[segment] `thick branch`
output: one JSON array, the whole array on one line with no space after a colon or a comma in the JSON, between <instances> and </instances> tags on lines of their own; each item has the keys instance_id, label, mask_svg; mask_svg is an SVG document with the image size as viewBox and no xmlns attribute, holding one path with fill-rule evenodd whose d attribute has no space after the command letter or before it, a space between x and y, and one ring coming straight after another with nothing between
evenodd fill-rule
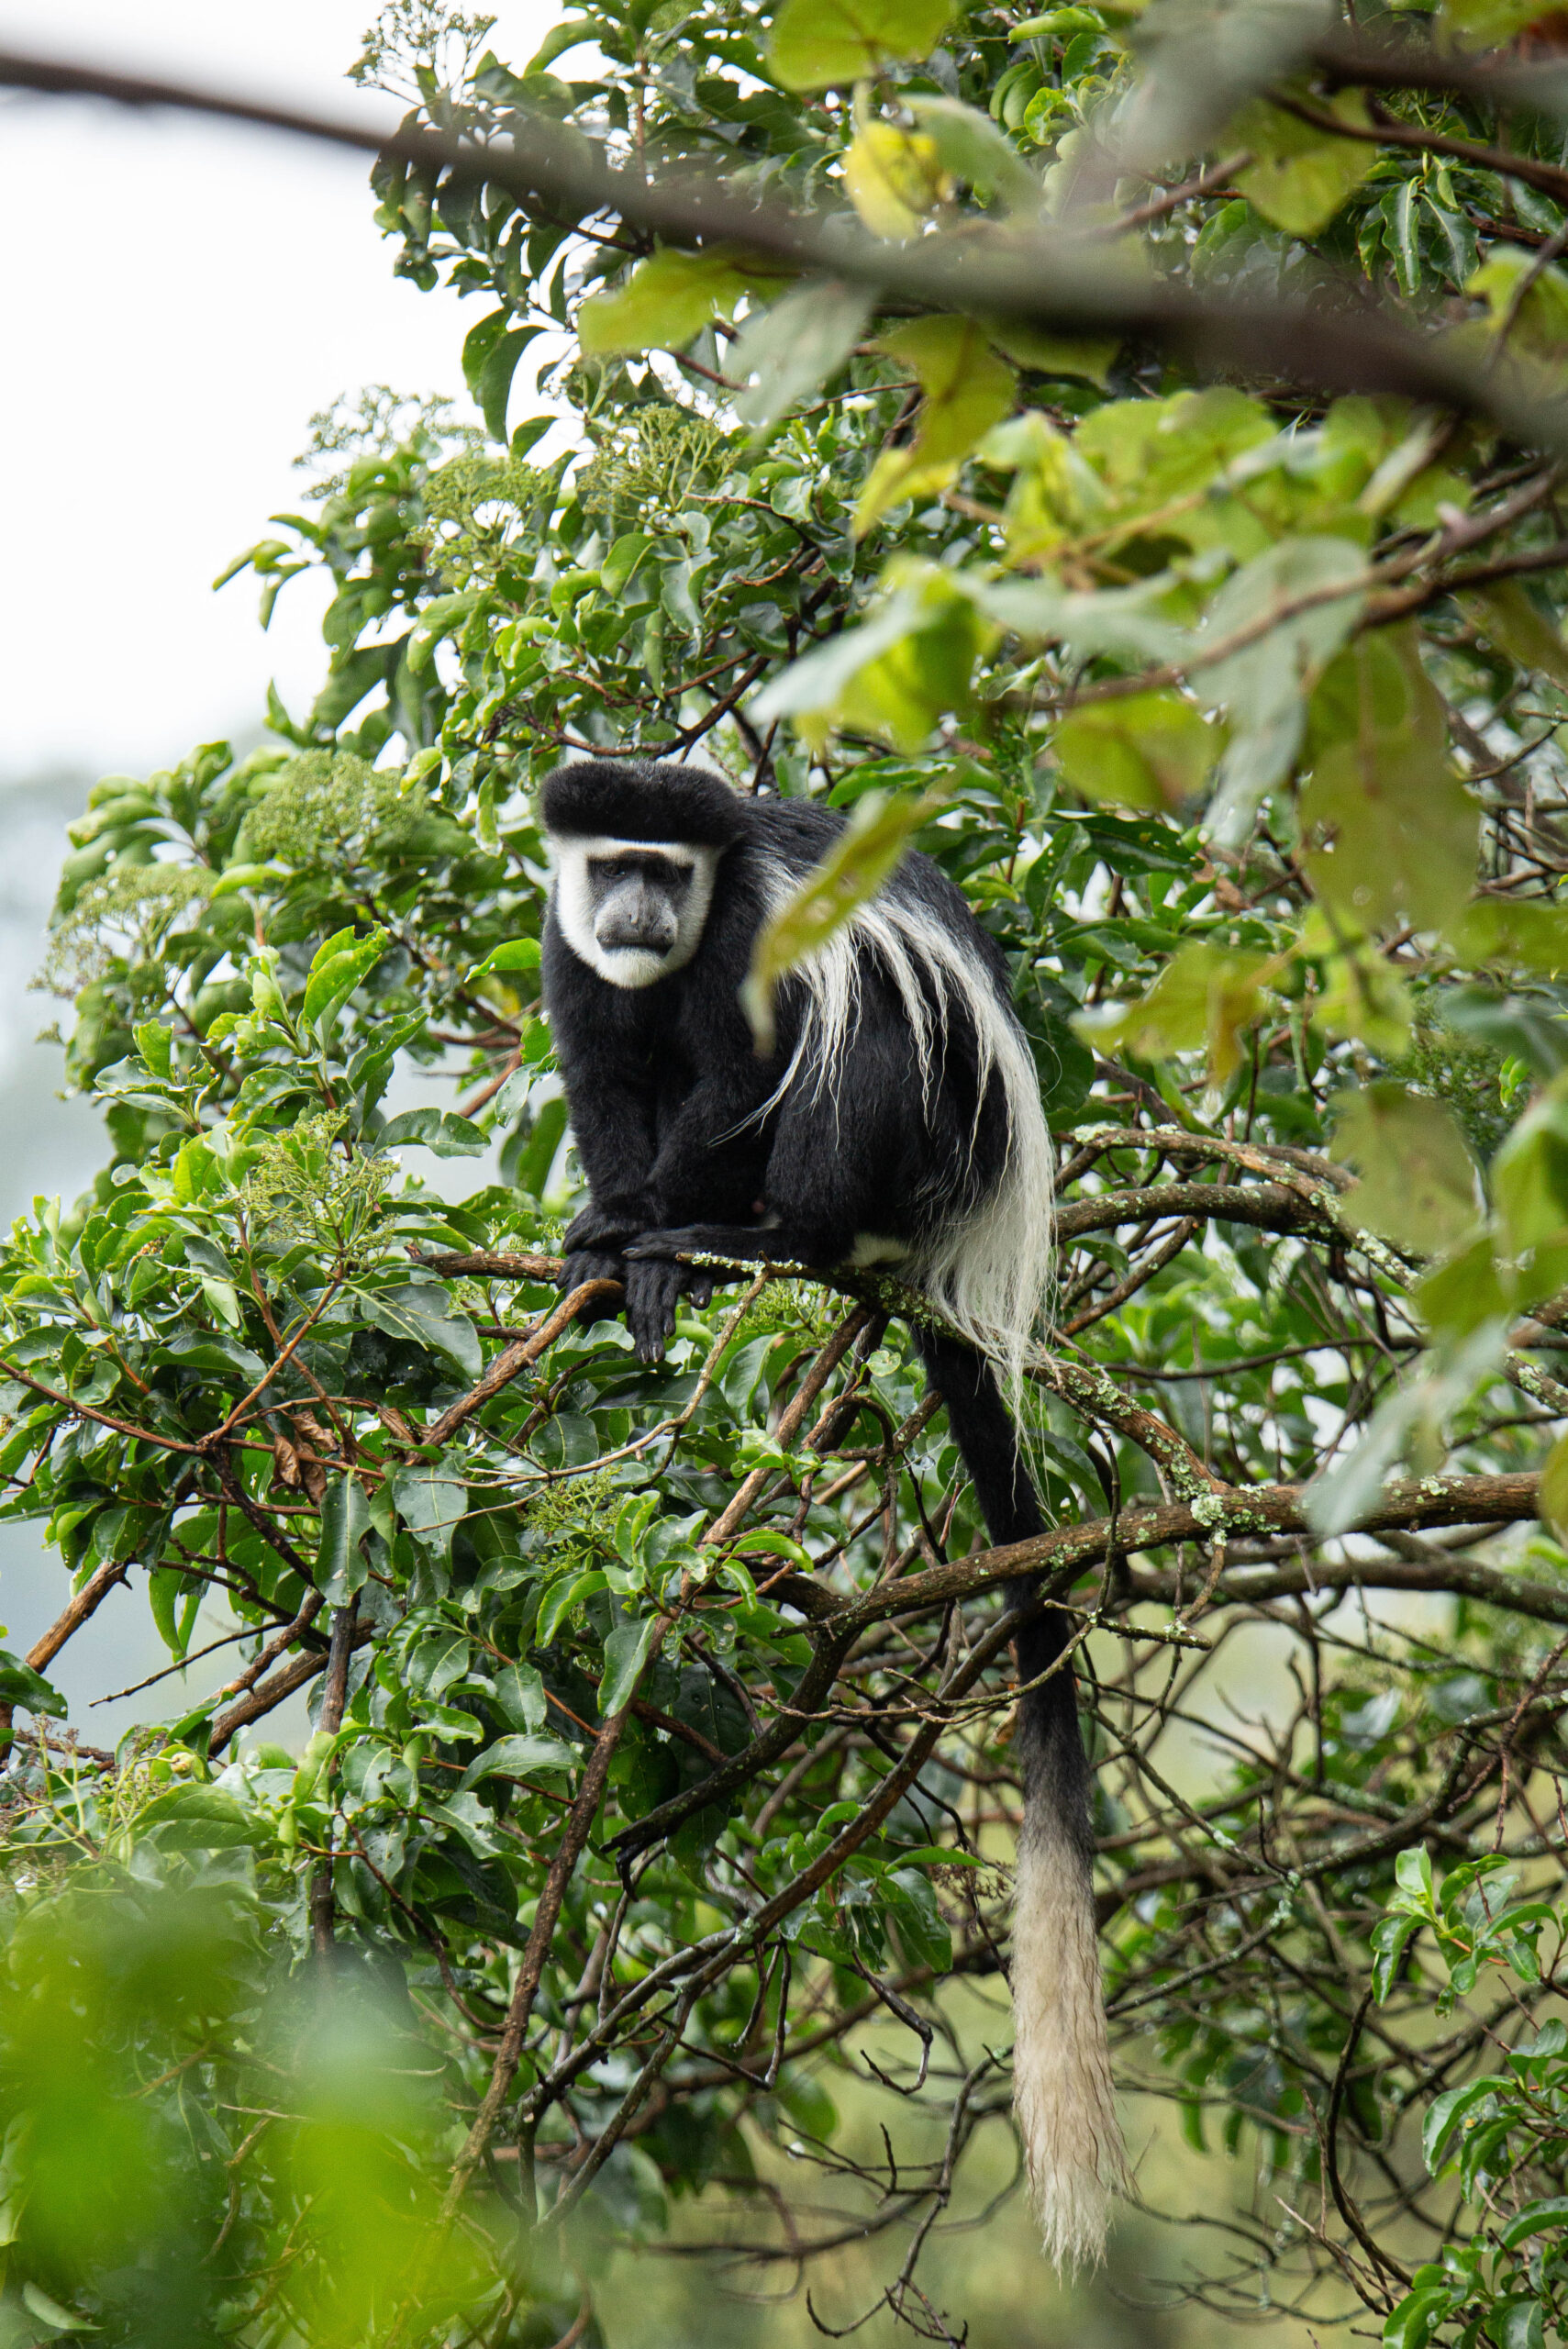
<instances>
[{"instance_id":1,"label":"thick branch","mask_svg":"<svg viewBox=\"0 0 1568 2349\"><path fill-rule=\"evenodd\" d=\"M1326 392L1391 393L1485 417L1518 442L1568 454L1568 417L1524 395L1519 386L1447 338L1418 336L1395 317L1296 302L1240 301L1153 277L1140 282L1106 270L1095 242L1041 228L975 229L894 246L866 235L848 214L791 212L720 182L689 173L660 182L618 167L576 129L519 117L509 146L486 148L417 126L386 128L53 60L0 50L0 83L51 95L103 97L126 106L168 107L239 121L487 183L526 205L539 198L580 221L606 213L676 243L737 246L785 274L822 274L861 284L875 295L965 313L1019 318L1051 332L1089 336L1111 331L1162 346L1201 374L1262 373Z\"/></svg>"},{"instance_id":2,"label":"thick branch","mask_svg":"<svg viewBox=\"0 0 1568 2349\"><path fill-rule=\"evenodd\" d=\"M809 1575L778 1577L770 1595L815 1617L823 1628L858 1632L884 1617L933 1611L1026 1576L1081 1573L1103 1563L1111 1548L1126 1557L1185 1542L1211 1545L1218 1537L1313 1532L1305 1506L1307 1487L1283 1485L1206 1494L1192 1503L1132 1504L1115 1520L1098 1519L946 1564L823 1609L821 1588ZM1257 1596L1323 1586L1376 1586L1389 1574L1390 1586L1459 1589L1547 1620L1568 1621L1568 1592L1522 1583L1510 1573L1477 1567L1463 1560L1446 1561L1434 1578L1407 1584L1403 1562L1352 1560L1343 1572L1335 1564L1233 1569L1219 1581L1219 1595L1252 1598L1255 1587L1238 1579L1244 1574L1285 1576ZM1498 1524L1532 1520L1540 1513L1537 1474L1498 1475L1440 1475L1390 1484L1358 1531ZM1150 1595L1177 1597L1173 1575L1167 1592L1151 1586Z\"/></svg>"}]
</instances>

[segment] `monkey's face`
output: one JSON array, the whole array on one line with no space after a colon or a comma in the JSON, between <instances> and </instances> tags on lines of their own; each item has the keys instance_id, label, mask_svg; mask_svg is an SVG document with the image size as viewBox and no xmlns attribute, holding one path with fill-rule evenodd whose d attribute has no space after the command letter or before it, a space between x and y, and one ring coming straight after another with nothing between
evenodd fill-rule
<instances>
[{"instance_id":1,"label":"monkey's face","mask_svg":"<svg viewBox=\"0 0 1568 2349\"><path fill-rule=\"evenodd\" d=\"M705 846L562 835L550 840L556 875L556 910L562 932L575 953L608 983L628 988L645 987L684 966L697 951L711 901L718 850Z\"/></svg>"}]
</instances>

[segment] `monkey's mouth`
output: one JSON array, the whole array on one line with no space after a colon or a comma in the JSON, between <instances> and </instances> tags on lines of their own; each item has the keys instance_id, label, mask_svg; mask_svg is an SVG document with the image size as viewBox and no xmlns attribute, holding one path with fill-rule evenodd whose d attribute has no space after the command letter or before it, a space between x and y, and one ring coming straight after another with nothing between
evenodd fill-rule
<instances>
[{"instance_id":1,"label":"monkey's mouth","mask_svg":"<svg viewBox=\"0 0 1568 2349\"><path fill-rule=\"evenodd\" d=\"M609 922L595 928L595 940L602 951L612 953L627 953L663 960L676 945L678 931L673 922L640 924L619 922Z\"/></svg>"}]
</instances>

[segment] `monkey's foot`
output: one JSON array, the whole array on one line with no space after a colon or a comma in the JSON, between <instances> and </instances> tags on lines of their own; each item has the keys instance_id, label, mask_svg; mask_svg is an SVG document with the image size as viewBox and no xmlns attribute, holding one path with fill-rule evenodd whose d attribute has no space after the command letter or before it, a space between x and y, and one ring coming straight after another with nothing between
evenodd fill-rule
<instances>
[{"instance_id":1,"label":"monkey's foot","mask_svg":"<svg viewBox=\"0 0 1568 2349\"><path fill-rule=\"evenodd\" d=\"M677 1300L686 1295L695 1306L706 1306L712 1297L713 1280L685 1265L669 1262L632 1258L629 1250L625 1268L626 1292L626 1319L640 1361L651 1363L663 1359L667 1339L674 1332Z\"/></svg>"}]
</instances>

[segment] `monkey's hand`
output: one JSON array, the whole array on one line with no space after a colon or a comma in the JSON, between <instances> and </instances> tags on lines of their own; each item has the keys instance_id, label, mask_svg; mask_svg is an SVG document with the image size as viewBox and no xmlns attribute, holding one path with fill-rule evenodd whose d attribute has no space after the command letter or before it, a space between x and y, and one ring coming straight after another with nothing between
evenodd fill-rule
<instances>
[{"instance_id":1,"label":"monkey's hand","mask_svg":"<svg viewBox=\"0 0 1568 2349\"><path fill-rule=\"evenodd\" d=\"M586 1283L607 1280L625 1283L628 1271L620 1255L580 1247L569 1250L564 1258L558 1286L565 1296ZM576 1318L584 1327L601 1319L612 1318L619 1311L619 1300L606 1295L587 1299Z\"/></svg>"},{"instance_id":2,"label":"monkey's hand","mask_svg":"<svg viewBox=\"0 0 1568 2349\"><path fill-rule=\"evenodd\" d=\"M650 1217L639 1213L633 1203L617 1202L602 1208L592 1203L575 1217L563 1237L563 1253L569 1260L578 1253L588 1252L617 1256L623 1244L649 1228ZM613 1276L620 1277L618 1266Z\"/></svg>"}]
</instances>

